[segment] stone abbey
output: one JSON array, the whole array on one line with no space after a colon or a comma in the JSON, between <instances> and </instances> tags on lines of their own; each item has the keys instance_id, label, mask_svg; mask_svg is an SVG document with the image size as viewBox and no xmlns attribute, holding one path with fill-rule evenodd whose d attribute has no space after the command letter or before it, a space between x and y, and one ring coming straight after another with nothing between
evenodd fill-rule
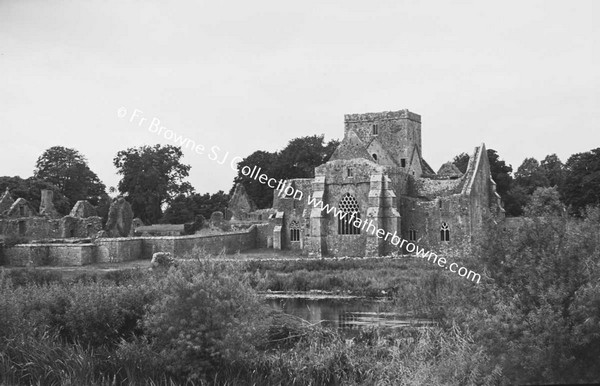
<instances>
[{"instance_id":1,"label":"stone abbey","mask_svg":"<svg viewBox=\"0 0 600 386\"><path fill-rule=\"evenodd\" d=\"M273 232L273 243L276 248L300 249L310 256L374 256L390 254L399 248L388 241L356 226L351 218L371 223L386 233L397 234L403 238L421 246L443 251L449 247L470 243L487 217L499 222L504 219L504 210L491 175L485 144L478 145L471 154L466 173L462 173L450 162L442 165L436 174L424 159L421 138L421 116L406 110L401 111L344 115L344 138L328 162L316 168L314 178L288 180L294 190L303 192L303 199L299 200L275 192L271 220L276 222ZM308 203L308 196L321 200L325 204L349 215L343 218Z\"/></svg>"}]
</instances>

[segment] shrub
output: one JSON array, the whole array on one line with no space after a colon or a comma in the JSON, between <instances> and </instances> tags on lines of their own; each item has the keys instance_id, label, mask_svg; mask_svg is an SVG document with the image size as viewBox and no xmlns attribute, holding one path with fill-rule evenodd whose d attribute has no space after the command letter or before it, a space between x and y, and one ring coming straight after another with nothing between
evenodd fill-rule
<instances>
[{"instance_id":1,"label":"shrub","mask_svg":"<svg viewBox=\"0 0 600 386\"><path fill-rule=\"evenodd\" d=\"M152 307L144 320L144 327L155 348L165 359L167 370L178 376L183 376L190 380L206 380L213 376L223 364L246 360L254 355L257 334L262 306L256 294L245 282L241 281L242 274L229 263L221 261L200 260L181 263L179 268L171 269L159 285L162 292L158 302Z\"/></svg>"}]
</instances>

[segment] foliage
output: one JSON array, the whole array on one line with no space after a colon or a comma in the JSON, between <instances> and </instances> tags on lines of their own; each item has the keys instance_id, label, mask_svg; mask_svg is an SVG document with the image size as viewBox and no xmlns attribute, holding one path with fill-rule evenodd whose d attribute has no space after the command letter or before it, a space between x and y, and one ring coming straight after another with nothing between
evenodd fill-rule
<instances>
[{"instance_id":1,"label":"foliage","mask_svg":"<svg viewBox=\"0 0 600 386\"><path fill-rule=\"evenodd\" d=\"M547 155L542 161L540 165L543 171L545 177L548 181L549 185L547 186L556 187L560 190L559 191L563 188L566 176L565 167L561 160L560 160L556 154Z\"/></svg>"},{"instance_id":2,"label":"foliage","mask_svg":"<svg viewBox=\"0 0 600 386\"><path fill-rule=\"evenodd\" d=\"M570 207L572 213L579 214L589 205L600 206L600 147L587 152L574 154L567 161L565 167L567 171L564 185L562 186L561 193L566 205Z\"/></svg>"},{"instance_id":3,"label":"foliage","mask_svg":"<svg viewBox=\"0 0 600 386\"><path fill-rule=\"evenodd\" d=\"M152 147L146 146L119 151L113 161L115 166L122 177L118 185L119 192L127 197L132 206L135 217L139 217L146 224L156 223L162 216L162 205L170 202L178 195L191 193L193 189L189 183L183 181L189 174L190 166L180 162L183 155L180 147L169 145L162 146L158 144Z\"/></svg>"},{"instance_id":4,"label":"foliage","mask_svg":"<svg viewBox=\"0 0 600 386\"><path fill-rule=\"evenodd\" d=\"M214 373L223 361L230 362L245 360L255 355L253 339L256 335L261 306L258 296L242 281L230 263L213 260L182 263L182 269L171 270L159 285L162 290L161 297L144 318L144 327L152 341L156 351L161 353L170 372L185 375L186 379L201 380Z\"/></svg>"},{"instance_id":5,"label":"foliage","mask_svg":"<svg viewBox=\"0 0 600 386\"><path fill-rule=\"evenodd\" d=\"M237 183L242 183L248 195L254 202L258 208L267 208L272 206L273 198L273 190L269 186L242 174L242 168L247 167L252 170L260 168L260 173L273 178L278 174L277 170L278 154L264 151L256 151L238 163L238 174L234 179L234 183L228 195L232 196Z\"/></svg>"},{"instance_id":6,"label":"foliage","mask_svg":"<svg viewBox=\"0 0 600 386\"><path fill-rule=\"evenodd\" d=\"M68 198L71 207L79 200L88 200L93 205L98 205L102 197L106 195L105 186L94 172L89 167L86 158L75 149L58 146L54 146L44 151L37 161L34 173L34 178L40 179L48 182L56 186L64 196Z\"/></svg>"},{"instance_id":7,"label":"foliage","mask_svg":"<svg viewBox=\"0 0 600 386\"><path fill-rule=\"evenodd\" d=\"M258 208L267 208L272 206L273 190L269 186L242 174L242 169L246 166L253 170L255 166L261 168L261 172L274 179L310 178L314 177L314 168L328 161L339 144L339 140L331 140L325 144L323 134L292 139L285 148L278 152L256 151L238 163L238 174L235 178L230 194L231 196L237 183L242 182L249 197L254 201Z\"/></svg>"},{"instance_id":8,"label":"foliage","mask_svg":"<svg viewBox=\"0 0 600 386\"><path fill-rule=\"evenodd\" d=\"M600 378L600 370L596 365L600 359L600 325L599 288L597 284L600 278L600 237L597 230L600 226L600 209L589 209L583 221L565 216L554 188L543 188L536 191L526 213L534 217L525 217L517 230L500 233L491 229L482 241L480 251L475 254L481 257L489 279L475 290L464 291L452 301L446 301L448 316L469 327L475 340L487 348L490 355L501 365L506 376L514 383L566 383L597 382Z\"/></svg>"},{"instance_id":9,"label":"foliage","mask_svg":"<svg viewBox=\"0 0 600 386\"><path fill-rule=\"evenodd\" d=\"M6 189L8 188L13 199L22 198L26 199L31 204L33 208L39 208L41 200L41 190L44 189L52 190L54 193L54 205L58 213L65 215L69 213L72 207L68 198L64 196L58 187L47 181L33 177L25 179L18 177L0 177L0 194L3 194Z\"/></svg>"},{"instance_id":10,"label":"foliage","mask_svg":"<svg viewBox=\"0 0 600 386\"><path fill-rule=\"evenodd\" d=\"M515 183L525 189L526 193L530 195L539 187L549 187L549 181L545 174L545 173L540 164L535 158L526 158L516 171L515 176Z\"/></svg>"},{"instance_id":11,"label":"foliage","mask_svg":"<svg viewBox=\"0 0 600 386\"><path fill-rule=\"evenodd\" d=\"M467 171L468 164L470 157L468 154L464 152L454 157L453 162L453 163L463 174Z\"/></svg>"},{"instance_id":12,"label":"foliage","mask_svg":"<svg viewBox=\"0 0 600 386\"><path fill-rule=\"evenodd\" d=\"M179 224L191 222L195 221L197 217L201 215L205 218L210 218L211 214L216 211L226 212L230 197L221 190L211 195L207 193L202 195L200 194L193 194L189 196L181 195L177 196L168 206L161 221L162 223Z\"/></svg>"},{"instance_id":13,"label":"foliage","mask_svg":"<svg viewBox=\"0 0 600 386\"><path fill-rule=\"evenodd\" d=\"M487 153L490 166L490 172L492 177L496 184L496 189L499 195L504 199L510 187L512 180L511 174L513 169L511 165L506 165L505 161L501 160L496 150L491 149L487 149Z\"/></svg>"}]
</instances>

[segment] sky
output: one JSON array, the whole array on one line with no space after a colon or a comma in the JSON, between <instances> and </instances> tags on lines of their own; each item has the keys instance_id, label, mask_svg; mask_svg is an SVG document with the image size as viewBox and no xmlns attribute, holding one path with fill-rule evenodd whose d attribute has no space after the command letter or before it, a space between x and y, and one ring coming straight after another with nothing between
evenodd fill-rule
<instances>
[{"instance_id":1,"label":"sky","mask_svg":"<svg viewBox=\"0 0 600 386\"><path fill-rule=\"evenodd\" d=\"M422 116L423 156L435 170L461 152L470 153L483 142L516 170L526 157L542 158L555 152L564 162L572 154L600 147L600 78L599 74L600 6L598 1L348 1L271 1L41 0L0 0L0 176L31 177L37 158L49 147L58 145L78 149L87 159L90 167L109 188L120 181L112 162L118 151L145 145L176 144L164 136L187 138L207 149L202 153L186 147L183 162L192 166L188 180L199 193L229 192L235 173L230 164L234 157L245 157L257 150L277 151L295 137L324 134L326 140L343 138L345 114L408 109ZM160 136L150 124L154 118L162 128Z\"/></svg>"}]
</instances>

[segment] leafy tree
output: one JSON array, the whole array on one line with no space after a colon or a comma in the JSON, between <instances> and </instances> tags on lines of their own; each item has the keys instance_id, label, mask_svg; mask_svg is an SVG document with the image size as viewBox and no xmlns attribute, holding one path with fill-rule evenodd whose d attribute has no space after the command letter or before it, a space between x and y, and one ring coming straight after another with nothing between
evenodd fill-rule
<instances>
[{"instance_id":1,"label":"leafy tree","mask_svg":"<svg viewBox=\"0 0 600 386\"><path fill-rule=\"evenodd\" d=\"M284 149L278 154L277 173L276 178L310 178L314 177L314 169L318 166L328 161L339 142L335 139L324 145L324 135L316 135L312 136L302 137L292 139Z\"/></svg>"},{"instance_id":2,"label":"leafy tree","mask_svg":"<svg viewBox=\"0 0 600 386\"><path fill-rule=\"evenodd\" d=\"M464 152L454 157L453 162L453 163L463 174L467 171L468 164L470 157L468 154Z\"/></svg>"},{"instance_id":3,"label":"leafy tree","mask_svg":"<svg viewBox=\"0 0 600 386\"><path fill-rule=\"evenodd\" d=\"M511 175L513 169L511 165L506 165L505 161L501 160L499 156L495 150L491 149L487 149L488 158L490 166L491 175L496 184L496 190L503 200L505 200L513 179Z\"/></svg>"},{"instance_id":4,"label":"leafy tree","mask_svg":"<svg viewBox=\"0 0 600 386\"><path fill-rule=\"evenodd\" d=\"M276 153L261 151L256 151L238 163L238 174L234 180L234 184L229 194L230 196L233 194L236 184L242 182L249 197L254 201L258 208L267 208L272 206L273 200L273 190L269 186L242 174L242 168L247 167L253 170L255 166L261 170L260 172L274 178L278 175L276 167L278 161L278 157Z\"/></svg>"},{"instance_id":5,"label":"leafy tree","mask_svg":"<svg viewBox=\"0 0 600 386\"><path fill-rule=\"evenodd\" d=\"M48 149L38 158L34 172L35 178L44 180L56 186L69 200L71 207L79 200L87 200L94 205L98 205L102 197L106 195L105 186L99 179L97 175L90 169L84 156L75 149L59 146L55 146Z\"/></svg>"},{"instance_id":6,"label":"leafy tree","mask_svg":"<svg viewBox=\"0 0 600 386\"><path fill-rule=\"evenodd\" d=\"M223 190L219 190L218 192L211 195L207 193L203 195L196 194L192 196L192 200L193 200L197 208L196 215L202 215L208 220L214 211L219 211L225 214L229 203L230 198L230 194L225 194Z\"/></svg>"},{"instance_id":7,"label":"leafy tree","mask_svg":"<svg viewBox=\"0 0 600 386\"><path fill-rule=\"evenodd\" d=\"M570 384L599 382L600 369L597 365L600 356L600 266L596 263L600 257L600 238L597 233L600 222L600 208L589 208L581 220L565 215L556 188L539 188L534 193L525 213L534 217L524 217L518 227L499 232L497 226L491 227L481 240L480 250L474 254L485 267L479 268L488 277L480 286L464 291L457 291L460 299L449 308L450 317L472 331L475 341L483 345L494 363L500 364L510 384L546 384L565 383Z\"/></svg>"},{"instance_id":8,"label":"leafy tree","mask_svg":"<svg viewBox=\"0 0 600 386\"><path fill-rule=\"evenodd\" d=\"M252 169L256 166L261 168L261 172L273 178L279 179L308 178L314 177L314 168L328 161L339 144L339 140L331 140L325 144L323 135L310 136L297 138L290 141L284 149L276 153L261 151L257 151L242 160L238 165L238 174L235 178L230 194L232 195L236 184L239 182L243 183L247 193L259 208L267 208L272 206L273 196L273 189L242 174L242 168L246 166Z\"/></svg>"},{"instance_id":9,"label":"leafy tree","mask_svg":"<svg viewBox=\"0 0 600 386\"><path fill-rule=\"evenodd\" d=\"M524 208L527 204L529 202L530 196L527 191L527 189L517 184L513 183L510 189L506 195L504 202L504 208L507 215L512 216L521 216L524 212Z\"/></svg>"},{"instance_id":10,"label":"leafy tree","mask_svg":"<svg viewBox=\"0 0 600 386\"><path fill-rule=\"evenodd\" d=\"M189 174L190 166L182 163L181 158L183 154L180 147L169 145L163 146L158 144L154 146L146 146L119 151L113 162L122 178L118 185L119 192L127 197L131 204L135 216L150 224L157 222L162 216L162 205L170 203L177 195L190 193L194 190L189 183L183 181Z\"/></svg>"},{"instance_id":11,"label":"leafy tree","mask_svg":"<svg viewBox=\"0 0 600 386\"><path fill-rule=\"evenodd\" d=\"M62 194L58 187L44 180L32 177L25 179L16 176L14 177L0 177L0 195L4 194L7 187L14 199L23 198L27 200L35 209L39 208L41 200L41 190L44 189L52 190L54 194L53 202L56 209L59 214L66 215L70 212L71 208L69 199Z\"/></svg>"},{"instance_id":12,"label":"leafy tree","mask_svg":"<svg viewBox=\"0 0 600 386\"><path fill-rule=\"evenodd\" d=\"M201 215L208 219L216 211L220 211L225 214L229 201L229 196L221 190L211 195L207 193L202 195L200 194L194 194L190 196L180 195L175 198L169 205L165 212L161 222L175 224L180 224L194 221L197 215Z\"/></svg>"},{"instance_id":13,"label":"leafy tree","mask_svg":"<svg viewBox=\"0 0 600 386\"><path fill-rule=\"evenodd\" d=\"M191 197L181 194L174 198L169 204L161 220L161 223L182 224L193 221L197 208L194 202Z\"/></svg>"},{"instance_id":14,"label":"leafy tree","mask_svg":"<svg viewBox=\"0 0 600 386\"><path fill-rule=\"evenodd\" d=\"M184 375L189 380L204 383L227 363L255 358L257 354L255 347L258 339L263 308L258 297L238 270L230 264L209 259L184 263L180 269L170 271L158 284L163 288L161 297L150 309L143 321L145 331L150 337L156 353L160 352L170 372Z\"/></svg>"},{"instance_id":15,"label":"leafy tree","mask_svg":"<svg viewBox=\"0 0 600 386\"><path fill-rule=\"evenodd\" d=\"M567 161L565 166L566 170L566 175L565 182L560 190L565 203L570 206L573 213L578 214L588 205L600 205L600 147L587 152L574 154Z\"/></svg>"},{"instance_id":16,"label":"leafy tree","mask_svg":"<svg viewBox=\"0 0 600 386\"><path fill-rule=\"evenodd\" d=\"M541 216L562 216L565 212L565 208L560 200L558 191L556 187L538 187L533 193L531 199L525 207L525 212L528 217Z\"/></svg>"},{"instance_id":17,"label":"leafy tree","mask_svg":"<svg viewBox=\"0 0 600 386\"><path fill-rule=\"evenodd\" d=\"M544 174L548 181L550 186L555 186L561 189L564 184L565 177L565 172L564 165L555 153L547 156L541 162L541 167L544 172Z\"/></svg>"},{"instance_id":18,"label":"leafy tree","mask_svg":"<svg viewBox=\"0 0 600 386\"><path fill-rule=\"evenodd\" d=\"M515 175L515 183L524 188L529 195L533 193L538 187L545 187L549 186L549 182L546 177L544 169L542 169L538 161L534 158L526 158L518 169Z\"/></svg>"}]
</instances>

